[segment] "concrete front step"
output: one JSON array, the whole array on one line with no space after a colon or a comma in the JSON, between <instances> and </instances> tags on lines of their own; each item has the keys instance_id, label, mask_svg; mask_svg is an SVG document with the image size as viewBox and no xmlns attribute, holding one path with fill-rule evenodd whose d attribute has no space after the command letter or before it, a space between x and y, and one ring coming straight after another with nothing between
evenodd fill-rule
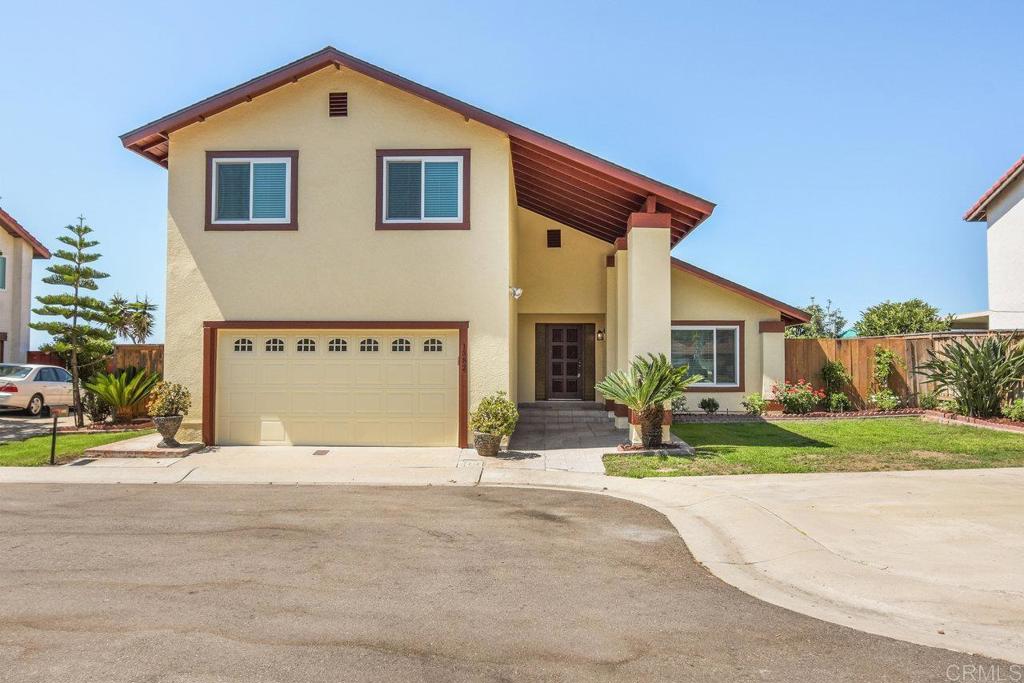
<instances>
[{"instance_id":1,"label":"concrete front step","mask_svg":"<svg viewBox=\"0 0 1024 683\"><path fill-rule=\"evenodd\" d=\"M535 402L522 402L518 404L519 412L534 411L570 411L574 412L585 411L606 411L605 407L603 403L588 401L539 401Z\"/></svg>"}]
</instances>

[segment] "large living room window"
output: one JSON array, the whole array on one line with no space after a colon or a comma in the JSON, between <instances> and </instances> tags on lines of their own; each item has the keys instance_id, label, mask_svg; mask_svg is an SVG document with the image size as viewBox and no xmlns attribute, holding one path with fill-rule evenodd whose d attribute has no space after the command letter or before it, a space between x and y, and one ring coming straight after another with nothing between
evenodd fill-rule
<instances>
[{"instance_id":1,"label":"large living room window","mask_svg":"<svg viewBox=\"0 0 1024 683\"><path fill-rule=\"evenodd\" d=\"M296 229L297 151L255 152L208 152L207 182L208 186L207 230L253 230Z\"/></svg>"},{"instance_id":2,"label":"large living room window","mask_svg":"<svg viewBox=\"0 0 1024 683\"><path fill-rule=\"evenodd\" d=\"M377 157L378 192L377 229L468 229L469 157L469 150L378 150Z\"/></svg>"},{"instance_id":3,"label":"large living room window","mask_svg":"<svg viewBox=\"0 0 1024 683\"><path fill-rule=\"evenodd\" d=\"M672 362L674 366L688 365L690 375L702 375L702 381L695 383L692 387L735 388L740 386L741 328L739 324L717 325L673 325L671 335L671 350Z\"/></svg>"}]
</instances>

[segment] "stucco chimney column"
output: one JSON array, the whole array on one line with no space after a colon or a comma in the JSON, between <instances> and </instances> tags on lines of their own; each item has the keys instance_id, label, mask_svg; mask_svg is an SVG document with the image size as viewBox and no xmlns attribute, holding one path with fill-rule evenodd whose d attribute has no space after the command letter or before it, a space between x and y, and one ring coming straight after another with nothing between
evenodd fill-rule
<instances>
[{"instance_id":1,"label":"stucco chimney column","mask_svg":"<svg viewBox=\"0 0 1024 683\"><path fill-rule=\"evenodd\" d=\"M628 281L627 290L627 362L640 354L662 354L671 357L671 213L631 213L627 226ZM638 424L630 424L630 438L633 443L640 443L640 430ZM663 427L663 439L670 439L669 424ZM672 410L668 404L665 409Z\"/></svg>"},{"instance_id":2,"label":"stucco chimney column","mask_svg":"<svg viewBox=\"0 0 1024 683\"><path fill-rule=\"evenodd\" d=\"M614 254L609 254L606 258L606 304L605 327L605 338L606 372L612 372L617 366L617 359L618 321L617 314L618 292L617 272ZM605 399L605 407L610 417L614 417L614 403L609 399ZM602 377L596 379L600 381Z\"/></svg>"},{"instance_id":3,"label":"stucco chimney column","mask_svg":"<svg viewBox=\"0 0 1024 683\"><path fill-rule=\"evenodd\" d=\"M628 350L627 346L628 330L628 276L629 264L627 250L627 241L624 236L615 241L616 251L614 257L615 261L616 289L616 333L615 358L609 369L625 369L628 364ZM613 408L616 426L620 429L627 429L629 424L627 408L620 404L615 404Z\"/></svg>"},{"instance_id":4,"label":"stucco chimney column","mask_svg":"<svg viewBox=\"0 0 1024 683\"><path fill-rule=\"evenodd\" d=\"M785 323L779 320L768 320L759 322L759 332L761 337L762 369L762 383L761 392L763 397L770 400L772 396L772 387L776 384L783 385L785 377Z\"/></svg>"}]
</instances>

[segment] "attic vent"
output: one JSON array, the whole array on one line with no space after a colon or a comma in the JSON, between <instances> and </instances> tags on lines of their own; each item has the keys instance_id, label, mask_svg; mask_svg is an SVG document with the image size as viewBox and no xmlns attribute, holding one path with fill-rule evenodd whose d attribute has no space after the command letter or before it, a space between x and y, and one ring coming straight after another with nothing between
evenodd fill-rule
<instances>
[{"instance_id":1,"label":"attic vent","mask_svg":"<svg viewBox=\"0 0 1024 683\"><path fill-rule=\"evenodd\" d=\"M348 114L348 96L347 92L331 92L329 95L329 117L346 117Z\"/></svg>"},{"instance_id":2,"label":"attic vent","mask_svg":"<svg viewBox=\"0 0 1024 683\"><path fill-rule=\"evenodd\" d=\"M547 231L547 248L561 248L561 229L553 229Z\"/></svg>"}]
</instances>

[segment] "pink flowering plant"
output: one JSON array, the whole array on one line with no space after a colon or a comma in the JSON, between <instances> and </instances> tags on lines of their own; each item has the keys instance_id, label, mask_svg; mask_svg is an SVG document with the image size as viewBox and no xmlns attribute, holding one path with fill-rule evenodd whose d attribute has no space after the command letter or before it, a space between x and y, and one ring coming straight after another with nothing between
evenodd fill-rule
<instances>
[{"instance_id":1,"label":"pink flowering plant","mask_svg":"<svg viewBox=\"0 0 1024 683\"><path fill-rule=\"evenodd\" d=\"M809 413L825 399L825 392L819 389L815 389L810 382L801 379L794 383L786 382L781 386L777 384L772 387L773 398L782 404L784 413L797 414Z\"/></svg>"}]
</instances>

